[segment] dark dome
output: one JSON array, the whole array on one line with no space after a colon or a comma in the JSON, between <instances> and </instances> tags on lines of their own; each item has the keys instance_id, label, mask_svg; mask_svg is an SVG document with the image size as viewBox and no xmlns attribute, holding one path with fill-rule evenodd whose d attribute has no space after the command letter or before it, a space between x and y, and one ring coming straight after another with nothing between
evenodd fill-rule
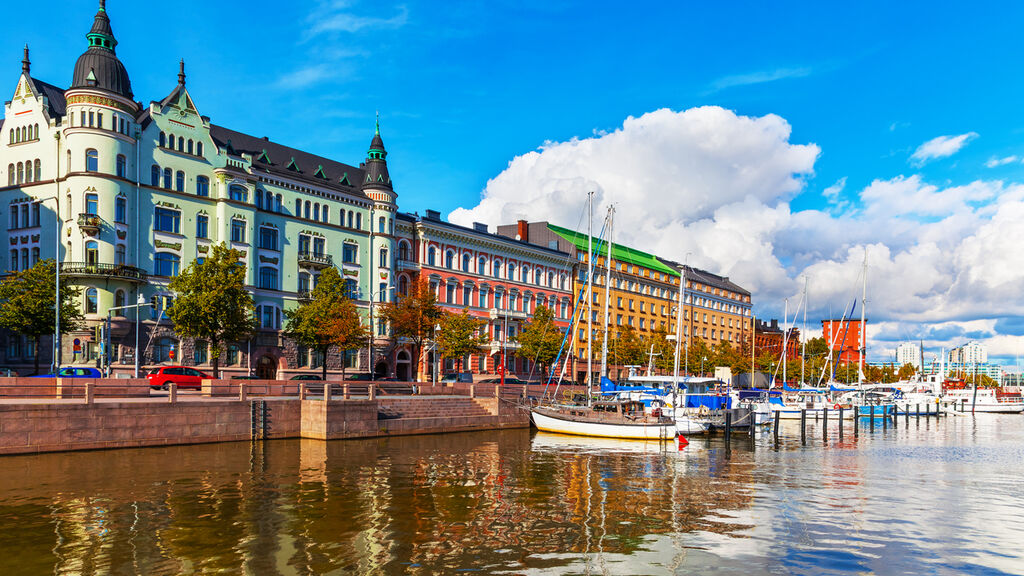
<instances>
[{"instance_id":1,"label":"dark dome","mask_svg":"<svg viewBox=\"0 0 1024 576\"><path fill-rule=\"evenodd\" d=\"M74 70L71 88L88 88L92 87L112 92L131 99L133 95L129 77L125 67L112 51L95 46L90 48L78 58Z\"/></svg>"}]
</instances>

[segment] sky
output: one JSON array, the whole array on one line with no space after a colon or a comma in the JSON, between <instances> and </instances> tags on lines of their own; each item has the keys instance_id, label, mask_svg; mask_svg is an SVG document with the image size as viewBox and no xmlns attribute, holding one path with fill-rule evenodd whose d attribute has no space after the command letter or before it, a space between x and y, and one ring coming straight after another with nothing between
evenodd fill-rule
<instances>
[{"instance_id":1,"label":"sky","mask_svg":"<svg viewBox=\"0 0 1024 576\"><path fill-rule=\"evenodd\" d=\"M596 193L599 214L616 206L615 241L725 275L752 292L756 316L782 319L787 297L791 315L807 282L807 334L820 333L820 319L839 315L860 292L866 250L870 360L889 360L900 341L923 341L929 355L974 339L985 342L995 360L1012 365L1024 347L1024 229L1024 125L1019 30L1024 4L929 2L674 2L633 5L595 1L418 2L414 1L176 2L172 9L143 9L123 0L108 0L108 13L138 101L159 100L175 87L179 59L185 59L189 90L201 112L219 124L355 165L365 157L377 112L400 207L403 211L439 210L455 223L508 223L522 217L573 226L580 223L588 190ZM33 77L66 87L95 13L96 2L54 0L43 12L29 2L8 6L0 30L0 65L5 61L12 95L25 43L30 45Z\"/></svg>"}]
</instances>

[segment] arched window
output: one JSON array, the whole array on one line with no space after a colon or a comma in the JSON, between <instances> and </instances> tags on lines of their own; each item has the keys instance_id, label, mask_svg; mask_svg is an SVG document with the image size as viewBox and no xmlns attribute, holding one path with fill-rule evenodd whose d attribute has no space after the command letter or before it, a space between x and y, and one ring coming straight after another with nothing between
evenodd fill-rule
<instances>
[{"instance_id":1,"label":"arched window","mask_svg":"<svg viewBox=\"0 0 1024 576\"><path fill-rule=\"evenodd\" d=\"M492 268L493 274L495 278L500 278L502 271L502 262L496 258L492 263Z\"/></svg>"},{"instance_id":2,"label":"arched window","mask_svg":"<svg viewBox=\"0 0 1024 576\"><path fill-rule=\"evenodd\" d=\"M314 203L313 208L313 220L319 221L320 217L320 204L318 203Z\"/></svg>"},{"instance_id":3,"label":"arched window","mask_svg":"<svg viewBox=\"0 0 1024 576\"><path fill-rule=\"evenodd\" d=\"M124 290L119 289L115 291L114 300L114 307L119 308L125 306L125 294ZM126 315L124 309L116 311L118 316L122 316Z\"/></svg>"},{"instance_id":4,"label":"arched window","mask_svg":"<svg viewBox=\"0 0 1024 576\"><path fill-rule=\"evenodd\" d=\"M175 138L172 133L168 135L167 143L167 147L173 150L174 148Z\"/></svg>"},{"instance_id":5,"label":"arched window","mask_svg":"<svg viewBox=\"0 0 1024 576\"><path fill-rule=\"evenodd\" d=\"M34 135L36 140L40 139L39 138L39 126L40 125L36 124L34 126Z\"/></svg>"},{"instance_id":6,"label":"arched window","mask_svg":"<svg viewBox=\"0 0 1024 576\"><path fill-rule=\"evenodd\" d=\"M22 162L17 163L17 184L22 184L24 181L24 166Z\"/></svg>"},{"instance_id":7,"label":"arched window","mask_svg":"<svg viewBox=\"0 0 1024 576\"><path fill-rule=\"evenodd\" d=\"M353 221L354 215L353 211L349 211L347 215L347 227L352 228L354 223Z\"/></svg>"},{"instance_id":8,"label":"arched window","mask_svg":"<svg viewBox=\"0 0 1024 576\"><path fill-rule=\"evenodd\" d=\"M482 275L486 273L486 257L480 256L478 260L477 274Z\"/></svg>"},{"instance_id":9,"label":"arched window","mask_svg":"<svg viewBox=\"0 0 1024 576\"><path fill-rule=\"evenodd\" d=\"M184 150L184 138L180 136L179 136L177 140L177 150L183 152Z\"/></svg>"},{"instance_id":10,"label":"arched window","mask_svg":"<svg viewBox=\"0 0 1024 576\"><path fill-rule=\"evenodd\" d=\"M187 150L186 150L188 154L193 154L194 146L194 142L190 138L187 142Z\"/></svg>"},{"instance_id":11,"label":"arched window","mask_svg":"<svg viewBox=\"0 0 1024 576\"><path fill-rule=\"evenodd\" d=\"M410 260L410 247L408 243L404 240L399 243L399 260Z\"/></svg>"},{"instance_id":12,"label":"arched window","mask_svg":"<svg viewBox=\"0 0 1024 576\"><path fill-rule=\"evenodd\" d=\"M8 185L15 185L16 181L16 169L14 163L10 163L8 167Z\"/></svg>"},{"instance_id":13,"label":"arched window","mask_svg":"<svg viewBox=\"0 0 1024 576\"><path fill-rule=\"evenodd\" d=\"M15 142L15 138L14 131L12 128L10 131L9 129L10 144L14 144Z\"/></svg>"},{"instance_id":14,"label":"arched window","mask_svg":"<svg viewBox=\"0 0 1024 576\"><path fill-rule=\"evenodd\" d=\"M326 204L323 208L322 215L322 219L324 223L329 223L329 210L327 205Z\"/></svg>"},{"instance_id":15,"label":"arched window","mask_svg":"<svg viewBox=\"0 0 1024 576\"><path fill-rule=\"evenodd\" d=\"M89 150L85 151L85 172L99 172L99 153L90 148Z\"/></svg>"},{"instance_id":16,"label":"arched window","mask_svg":"<svg viewBox=\"0 0 1024 576\"><path fill-rule=\"evenodd\" d=\"M445 255L445 267L449 269L454 269L454 251L447 251Z\"/></svg>"},{"instance_id":17,"label":"arched window","mask_svg":"<svg viewBox=\"0 0 1024 576\"><path fill-rule=\"evenodd\" d=\"M529 267L523 264L521 271L520 281L524 283L529 283Z\"/></svg>"},{"instance_id":18,"label":"arched window","mask_svg":"<svg viewBox=\"0 0 1024 576\"><path fill-rule=\"evenodd\" d=\"M163 177L163 187L169 190L172 189L172 180L173 174L171 168L164 168Z\"/></svg>"},{"instance_id":19,"label":"arched window","mask_svg":"<svg viewBox=\"0 0 1024 576\"><path fill-rule=\"evenodd\" d=\"M180 257L176 254L165 252L157 252L155 255L155 275L169 277L178 276L180 269Z\"/></svg>"},{"instance_id":20,"label":"arched window","mask_svg":"<svg viewBox=\"0 0 1024 576\"><path fill-rule=\"evenodd\" d=\"M118 196L115 201L115 222L122 223L126 222L126 199L122 196Z\"/></svg>"},{"instance_id":21,"label":"arched window","mask_svg":"<svg viewBox=\"0 0 1024 576\"><path fill-rule=\"evenodd\" d=\"M117 244L115 251L115 263L118 265L125 265L126 248L124 244Z\"/></svg>"},{"instance_id":22,"label":"arched window","mask_svg":"<svg viewBox=\"0 0 1024 576\"><path fill-rule=\"evenodd\" d=\"M85 295L85 314L95 314L98 310L98 291L94 288L87 288Z\"/></svg>"},{"instance_id":23,"label":"arched window","mask_svg":"<svg viewBox=\"0 0 1024 576\"><path fill-rule=\"evenodd\" d=\"M159 147L166 147L166 137L165 133L161 132L160 131L159 138Z\"/></svg>"},{"instance_id":24,"label":"arched window","mask_svg":"<svg viewBox=\"0 0 1024 576\"><path fill-rule=\"evenodd\" d=\"M177 171L176 174L175 186L175 190L179 192L185 192L185 175L183 171Z\"/></svg>"},{"instance_id":25,"label":"arched window","mask_svg":"<svg viewBox=\"0 0 1024 576\"><path fill-rule=\"evenodd\" d=\"M462 268L463 272L470 272L471 262L471 255L467 253L462 256Z\"/></svg>"},{"instance_id":26,"label":"arched window","mask_svg":"<svg viewBox=\"0 0 1024 576\"><path fill-rule=\"evenodd\" d=\"M116 175L121 178L126 178L127 166L126 160L126 156L118 154L116 158Z\"/></svg>"},{"instance_id":27,"label":"arched window","mask_svg":"<svg viewBox=\"0 0 1024 576\"><path fill-rule=\"evenodd\" d=\"M399 277L398 286L399 294L403 295L403 296L408 294L408 278L404 275Z\"/></svg>"},{"instance_id":28,"label":"arched window","mask_svg":"<svg viewBox=\"0 0 1024 576\"><path fill-rule=\"evenodd\" d=\"M265 209L269 211L274 211L274 197L272 193L266 190L265 195Z\"/></svg>"},{"instance_id":29,"label":"arched window","mask_svg":"<svg viewBox=\"0 0 1024 576\"><path fill-rule=\"evenodd\" d=\"M302 201L301 199L296 199L295 204L295 216L297 217L301 217Z\"/></svg>"},{"instance_id":30,"label":"arched window","mask_svg":"<svg viewBox=\"0 0 1024 576\"><path fill-rule=\"evenodd\" d=\"M258 190L256 190L254 195L255 197L256 202L256 206L258 209L262 209L264 204L263 199L263 194Z\"/></svg>"},{"instance_id":31,"label":"arched window","mask_svg":"<svg viewBox=\"0 0 1024 576\"><path fill-rule=\"evenodd\" d=\"M26 173L26 182L29 183L33 182L33 166L30 161L25 163Z\"/></svg>"},{"instance_id":32,"label":"arched window","mask_svg":"<svg viewBox=\"0 0 1024 576\"><path fill-rule=\"evenodd\" d=\"M554 287L554 274L550 272L547 275L547 286L550 287Z\"/></svg>"},{"instance_id":33,"label":"arched window","mask_svg":"<svg viewBox=\"0 0 1024 576\"><path fill-rule=\"evenodd\" d=\"M361 230L362 228L362 222L361 224L362 217L361 213L356 213L355 220L355 228Z\"/></svg>"},{"instance_id":34,"label":"arched window","mask_svg":"<svg viewBox=\"0 0 1024 576\"><path fill-rule=\"evenodd\" d=\"M428 249L427 261L428 265L432 266L436 266L436 251L435 247L431 246Z\"/></svg>"},{"instance_id":35,"label":"arched window","mask_svg":"<svg viewBox=\"0 0 1024 576\"><path fill-rule=\"evenodd\" d=\"M207 197L209 196L209 181L208 177L204 176L197 176L196 181L196 196Z\"/></svg>"},{"instance_id":36,"label":"arched window","mask_svg":"<svg viewBox=\"0 0 1024 576\"><path fill-rule=\"evenodd\" d=\"M388 268L389 266L388 256L388 252L387 248L381 248L379 254L379 267L384 268Z\"/></svg>"},{"instance_id":37,"label":"arched window","mask_svg":"<svg viewBox=\"0 0 1024 576\"><path fill-rule=\"evenodd\" d=\"M535 269L534 277L534 281L535 285L540 286L542 282L543 274L542 270L539 267Z\"/></svg>"},{"instance_id":38,"label":"arched window","mask_svg":"<svg viewBox=\"0 0 1024 576\"><path fill-rule=\"evenodd\" d=\"M95 241L88 241L85 245L85 254L86 264L90 266L95 266L98 262L98 243Z\"/></svg>"},{"instance_id":39,"label":"arched window","mask_svg":"<svg viewBox=\"0 0 1024 576\"><path fill-rule=\"evenodd\" d=\"M277 194L276 196L275 211L279 213L282 211L282 196L281 194Z\"/></svg>"},{"instance_id":40,"label":"arched window","mask_svg":"<svg viewBox=\"0 0 1024 576\"><path fill-rule=\"evenodd\" d=\"M262 266L259 268L258 283L259 288L278 290L278 272L276 268L268 266Z\"/></svg>"},{"instance_id":41,"label":"arched window","mask_svg":"<svg viewBox=\"0 0 1024 576\"><path fill-rule=\"evenodd\" d=\"M151 185L155 187L159 186L161 170L159 166L154 164L151 168Z\"/></svg>"},{"instance_id":42,"label":"arched window","mask_svg":"<svg viewBox=\"0 0 1024 576\"><path fill-rule=\"evenodd\" d=\"M202 156L203 154L203 143L201 142L196 142L196 155Z\"/></svg>"},{"instance_id":43,"label":"arched window","mask_svg":"<svg viewBox=\"0 0 1024 576\"><path fill-rule=\"evenodd\" d=\"M384 234L386 230L386 220L383 216L378 218L378 232L382 234Z\"/></svg>"},{"instance_id":44,"label":"arched window","mask_svg":"<svg viewBox=\"0 0 1024 576\"><path fill-rule=\"evenodd\" d=\"M515 278L515 273L516 269L514 264L510 263L508 265L508 279L510 280L514 280Z\"/></svg>"},{"instance_id":45,"label":"arched window","mask_svg":"<svg viewBox=\"0 0 1024 576\"><path fill-rule=\"evenodd\" d=\"M246 187L238 184L232 184L229 188L229 198L232 200L247 203L248 201L248 191Z\"/></svg>"},{"instance_id":46,"label":"arched window","mask_svg":"<svg viewBox=\"0 0 1024 576\"><path fill-rule=\"evenodd\" d=\"M36 180L40 180L41 178L41 162L38 158L34 161L35 169L35 174Z\"/></svg>"},{"instance_id":47,"label":"arched window","mask_svg":"<svg viewBox=\"0 0 1024 576\"><path fill-rule=\"evenodd\" d=\"M304 218L309 219L311 215L311 202L307 200L304 204Z\"/></svg>"}]
</instances>

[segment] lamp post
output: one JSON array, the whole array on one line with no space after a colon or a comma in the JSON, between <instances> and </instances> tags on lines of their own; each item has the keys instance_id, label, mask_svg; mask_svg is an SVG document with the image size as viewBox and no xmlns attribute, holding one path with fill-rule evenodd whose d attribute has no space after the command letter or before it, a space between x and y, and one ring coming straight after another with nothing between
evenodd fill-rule
<instances>
[{"instance_id":1,"label":"lamp post","mask_svg":"<svg viewBox=\"0 0 1024 576\"><path fill-rule=\"evenodd\" d=\"M62 221L60 215L60 199L59 178L55 178L57 189L54 197L55 205L55 252L54 256L55 268L55 323L53 341L53 347L51 363L51 374L56 374L60 367L60 348L61 342L60 319L60 307L61 303L60 292L60 243L62 227ZM57 172L59 177L59 145L60 135L58 131L55 135L58 147L57 154Z\"/></svg>"},{"instance_id":2,"label":"lamp post","mask_svg":"<svg viewBox=\"0 0 1024 576\"><path fill-rule=\"evenodd\" d=\"M706 356L702 356L701 367L701 375L703 378L704 374L704 364L706 360Z\"/></svg>"},{"instance_id":3,"label":"lamp post","mask_svg":"<svg viewBox=\"0 0 1024 576\"><path fill-rule=\"evenodd\" d=\"M434 328L433 351L433 362L434 366L433 383L437 383L439 379L439 362L437 341L438 333L441 328L440 324L435 324Z\"/></svg>"},{"instance_id":4,"label":"lamp post","mask_svg":"<svg viewBox=\"0 0 1024 576\"><path fill-rule=\"evenodd\" d=\"M112 312L116 310L136 309L136 333L135 358L135 378L139 378L139 352L138 348L139 344L139 309L152 305L145 300L141 293L138 297L137 304L109 308L108 310L105 328L104 357L104 373L108 378L110 374L110 367L112 363L110 357L110 346L112 322Z\"/></svg>"}]
</instances>

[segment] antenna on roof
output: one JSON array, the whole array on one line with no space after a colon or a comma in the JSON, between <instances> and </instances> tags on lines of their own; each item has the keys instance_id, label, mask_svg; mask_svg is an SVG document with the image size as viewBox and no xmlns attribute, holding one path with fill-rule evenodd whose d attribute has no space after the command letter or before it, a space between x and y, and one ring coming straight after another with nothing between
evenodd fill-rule
<instances>
[{"instance_id":1,"label":"antenna on roof","mask_svg":"<svg viewBox=\"0 0 1024 576\"><path fill-rule=\"evenodd\" d=\"M22 70L25 75L29 75L30 70L29 47L27 42L24 47L24 56L22 62Z\"/></svg>"},{"instance_id":2,"label":"antenna on roof","mask_svg":"<svg viewBox=\"0 0 1024 576\"><path fill-rule=\"evenodd\" d=\"M185 66L184 61L185 60L181 59L179 65L178 81L179 85L184 86L186 77L185 72Z\"/></svg>"}]
</instances>

